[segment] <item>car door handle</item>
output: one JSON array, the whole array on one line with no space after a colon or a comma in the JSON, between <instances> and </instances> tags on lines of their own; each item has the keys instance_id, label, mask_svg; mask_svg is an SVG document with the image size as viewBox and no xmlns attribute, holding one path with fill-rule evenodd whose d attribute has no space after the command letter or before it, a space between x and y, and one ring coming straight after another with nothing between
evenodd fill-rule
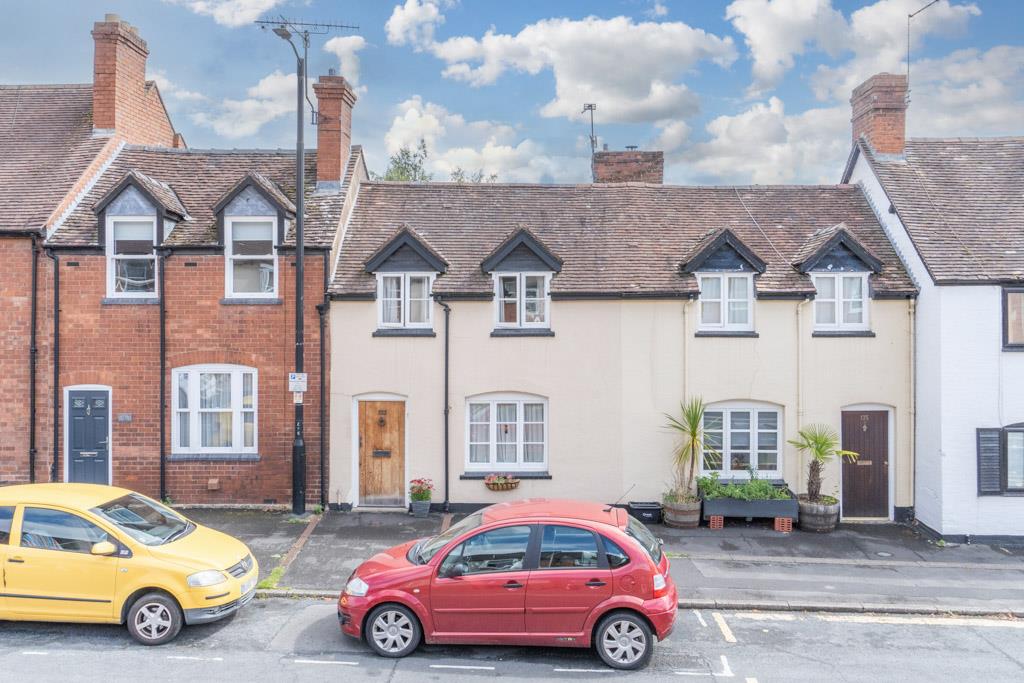
<instances>
[{"instance_id":1,"label":"car door handle","mask_svg":"<svg viewBox=\"0 0 1024 683\"><path fill-rule=\"evenodd\" d=\"M511 580L504 584L504 588L513 589L523 588L525 586L517 581Z\"/></svg>"},{"instance_id":2,"label":"car door handle","mask_svg":"<svg viewBox=\"0 0 1024 683\"><path fill-rule=\"evenodd\" d=\"M606 582L595 579L591 579L593 580L588 581L585 585L589 587L601 587L606 585Z\"/></svg>"},{"instance_id":3,"label":"car door handle","mask_svg":"<svg viewBox=\"0 0 1024 683\"><path fill-rule=\"evenodd\" d=\"M23 558L19 557L12 557L7 560L10 563L15 563L22 564L25 562Z\"/></svg>"}]
</instances>

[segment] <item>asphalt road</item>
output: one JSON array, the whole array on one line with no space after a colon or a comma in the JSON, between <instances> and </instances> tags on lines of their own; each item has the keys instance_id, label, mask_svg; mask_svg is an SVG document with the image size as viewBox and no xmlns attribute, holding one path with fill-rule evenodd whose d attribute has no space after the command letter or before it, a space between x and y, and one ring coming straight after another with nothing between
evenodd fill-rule
<instances>
[{"instance_id":1,"label":"asphalt road","mask_svg":"<svg viewBox=\"0 0 1024 683\"><path fill-rule=\"evenodd\" d=\"M422 647L415 655L398 661L375 657L364 645L339 634L334 605L325 601L274 599L254 602L229 622L185 629L173 644L156 649L135 645L122 627L0 622L0 681L283 681L300 680L475 681L498 676L511 680L614 680L623 675L605 668L590 650L490 647ZM674 636L658 646L650 668L627 676L636 680L732 679L739 681L924 681L957 680L1024 681L1024 621L846 614L723 612L682 610Z\"/></svg>"}]
</instances>

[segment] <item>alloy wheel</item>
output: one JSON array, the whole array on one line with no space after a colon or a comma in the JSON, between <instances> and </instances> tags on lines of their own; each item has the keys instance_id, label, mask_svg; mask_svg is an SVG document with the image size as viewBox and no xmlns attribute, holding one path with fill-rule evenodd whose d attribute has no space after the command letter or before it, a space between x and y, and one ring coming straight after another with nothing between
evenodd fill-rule
<instances>
[{"instance_id":1,"label":"alloy wheel","mask_svg":"<svg viewBox=\"0 0 1024 683\"><path fill-rule=\"evenodd\" d=\"M381 613L377 616L372 625L371 636L376 644L381 650L391 653L401 652L407 648L414 635L413 625L407 616L398 611L389 610Z\"/></svg>"},{"instance_id":2,"label":"alloy wheel","mask_svg":"<svg viewBox=\"0 0 1024 683\"><path fill-rule=\"evenodd\" d=\"M144 604L137 612L134 621L136 631L144 638L148 640L157 640L166 634L172 627L172 616L170 610L163 604L156 602Z\"/></svg>"},{"instance_id":3,"label":"alloy wheel","mask_svg":"<svg viewBox=\"0 0 1024 683\"><path fill-rule=\"evenodd\" d=\"M616 662L625 665L632 664L641 658L647 649L647 640L645 634L638 625L628 620L619 620L611 623L605 631L602 640L602 646L607 655Z\"/></svg>"}]
</instances>

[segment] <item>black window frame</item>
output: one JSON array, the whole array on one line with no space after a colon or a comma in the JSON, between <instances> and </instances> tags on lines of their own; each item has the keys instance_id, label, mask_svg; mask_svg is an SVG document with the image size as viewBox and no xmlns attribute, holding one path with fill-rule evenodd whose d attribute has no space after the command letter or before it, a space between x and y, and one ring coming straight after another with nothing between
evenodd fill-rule
<instances>
[{"instance_id":1,"label":"black window frame","mask_svg":"<svg viewBox=\"0 0 1024 683\"><path fill-rule=\"evenodd\" d=\"M500 570L485 572L467 572L461 576L488 576L536 569L539 552L539 542L538 525L520 522L517 522L479 530L459 542L448 551L438 565L437 578L444 578L443 572L449 559L454 553L459 552L461 558L461 551L466 543L478 536L498 530L516 527L527 527L529 531L522 567L518 569Z\"/></svg>"},{"instance_id":2,"label":"black window frame","mask_svg":"<svg viewBox=\"0 0 1024 683\"><path fill-rule=\"evenodd\" d=\"M546 523L541 525L537 535L537 549L536 562L530 564L537 571L563 571L567 570L584 571L607 570L609 566L603 544L599 538L600 534L596 534L593 530L586 527L569 524L557 523ZM597 567L560 567L540 566L540 557L543 547L544 531L548 528L561 527L589 533L594 541L597 557Z\"/></svg>"},{"instance_id":3,"label":"black window frame","mask_svg":"<svg viewBox=\"0 0 1024 683\"><path fill-rule=\"evenodd\" d=\"M1007 351L1024 352L1024 342L1016 343L1011 343L1009 339L1009 296L1012 294L1019 294L1024 296L1024 286L1004 286L1002 289L1001 301L1002 299L1002 350Z\"/></svg>"}]
</instances>

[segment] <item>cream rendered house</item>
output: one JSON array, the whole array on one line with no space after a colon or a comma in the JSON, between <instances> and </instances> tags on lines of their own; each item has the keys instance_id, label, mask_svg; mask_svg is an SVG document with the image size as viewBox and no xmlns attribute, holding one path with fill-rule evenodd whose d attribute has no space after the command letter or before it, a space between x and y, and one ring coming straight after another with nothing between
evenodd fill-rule
<instances>
[{"instance_id":1,"label":"cream rendered house","mask_svg":"<svg viewBox=\"0 0 1024 683\"><path fill-rule=\"evenodd\" d=\"M746 187L685 187L646 183L541 185L363 182L359 186L330 289L332 334L330 502L337 507L407 504L408 480L428 476L438 483L434 503L459 508L530 496L569 497L603 501L658 500L671 481L673 435L664 428L665 414L678 411L681 399L700 395L709 404L705 427L725 457L703 465L725 478L747 478L749 469L803 491L806 465L785 441L810 422L826 422L843 431L844 445L864 453L859 465L830 465L824 490L842 497L845 517L897 518L912 505L911 328L916 290L859 188L852 186ZM524 481L516 492L491 492L481 482L488 473L513 473Z\"/></svg>"}]
</instances>

